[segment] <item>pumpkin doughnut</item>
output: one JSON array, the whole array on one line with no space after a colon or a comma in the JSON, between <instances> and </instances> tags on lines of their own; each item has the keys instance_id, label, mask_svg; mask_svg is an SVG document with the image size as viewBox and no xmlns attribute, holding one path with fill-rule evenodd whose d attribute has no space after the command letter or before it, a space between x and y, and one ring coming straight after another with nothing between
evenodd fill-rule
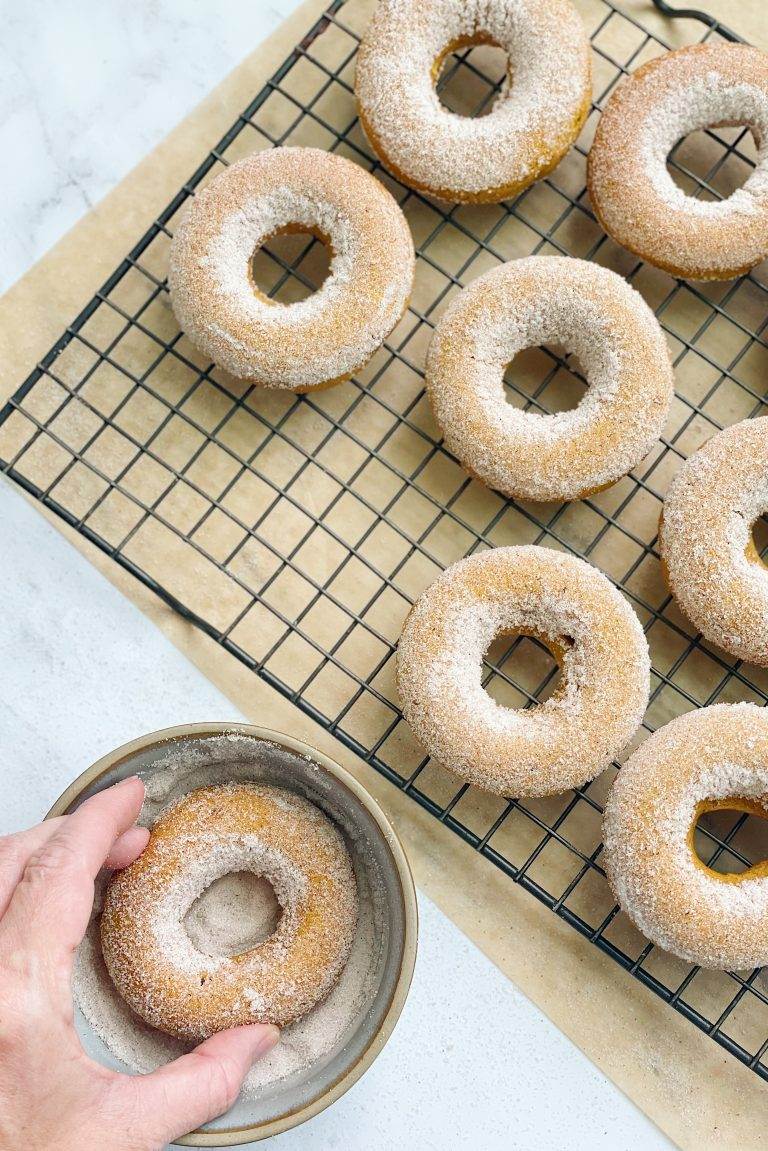
<instances>
[{"instance_id":1,"label":"pumpkin doughnut","mask_svg":"<svg viewBox=\"0 0 768 1151\"><path fill-rule=\"evenodd\" d=\"M671 274L695 280L728 280L744 273L768 256L768 74L768 53L747 45L723 42L688 46L647 62L619 85L608 102L599 123L589 157L588 184L593 208L601 225L619 244ZM689 196L674 181L667 168L667 157L677 141L700 128L747 124L761 149L757 165L742 187L724 200L713 202Z\"/></svg>"},{"instance_id":2,"label":"pumpkin doughnut","mask_svg":"<svg viewBox=\"0 0 768 1151\"><path fill-rule=\"evenodd\" d=\"M667 581L682 611L708 640L737 657L762 666L768 666L768 571L756 551L751 530L759 516L768 510L768 419L761 417L740 422L716 434L680 467L666 495L660 527L660 550Z\"/></svg>"},{"instance_id":3,"label":"pumpkin doughnut","mask_svg":"<svg viewBox=\"0 0 768 1151\"><path fill-rule=\"evenodd\" d=\"M530 257L499 266L477 278L457 296L438 323L427 357L426 383L436 419L448 447L474 476L508 496L541 501L579 499L617 481L641 461L662 431L673 394L673 375L666 341L656 318L637 291L609 269L584 261L558 257ZM527 413L507 402L504 389L504 368L522 349L555 342L576 353L590 386L575 409L554 414Z\"/></svg>"},{"instance_id":4,"label":"pumpkin doughnut","mask_svg":"<svg viewBox=\"0 0 768 1151\"><path fill-rule=\"evenodd\" d=\"M646 740L619 772L606 803L603 829L605 870L618 903L647 939L691 963L715 969L750 969L768 963L768 860L739 873L721 874L706 866L695 852L694 833L699 816L708 810L731 809L768 818L768 710L750 703L716 705L691 711L673 720Z\"/></svg>"},{"instance_id":5,"label":"pumpkin doughnut","mask_svg":"<svg viewBox=\"0 0 768 1151\"><path fill-rule=\"evenodd\" d=\"M303 1016L329 992L346 963L356 931L357 898L353 867L340 833L319 809L295 793L272 786L239 783L195 789L164 812L153 826L147 848L133 864L113 877L107 889L100 927L104 959L114 985L133 1010L152 1027L186 1040L199 1040L227 1027L263 1021L283 1026ZM231 957L206 955L194 946L182 923L192 904L214 880L233 871L249 871L270 880L283 913L274 933L249 951Z\"/></svg>"},{"instance_id":6,"label":"pumpkin doughnut","mask_svg":"<svg viewBox=\"0 0 768 1151\"><path fill-rule=\"evenodd\" d=\"M452 564L418 599L406 621L399 644L397 683L404 714L418 740L433 758L465 780L485 790L509 796L543 796L567 790L591 780L615 758L638 728L648 702L650 666L647 641L635 612L603 574L580 559L536 546L491 549ZM529 711L502 707L485 692L481 681L483 656L495 638L506 633L532 635L548 646L561 666L562 680L553 697Z\"/></svg>"},{"instance_id":7,"label":"pumpkin doughnut","mask_svg":"<svg viewBox=\"0 0 768 1151\"><path fill-rule=\"evenodd\" d=\"M590 109L591 91L589 46L582 22L569 0L380 0L358 52L355 87L360 121L375 151L393 174L407 185L447 201L496 202L511 197L553 169L575 141ZM457 116L442 105L434 87L446 56L461 48L482 43L495 44L505 50L509 59L508 79L488 115L476 118Z\"/></svg>"},{"instance_id":8,"label":"pumpkin doughnut","mask_svg":"<svg viewBox=\"0 0 768 1151\"><path fill-rule=\"evenodd\" d=\"M269 387L303 391L329 386L350 376L368 361L403 315L411 291L415 257L409 228L393 196L369 173L343 157L314 148L283 148L262 151L229 166L192 200L171 244L169 282L172 306L183 330L197 347L232 375ZM254 254L272 235L296 231L312 233L328 245L332 254L329 275L314 295L288 305L269 299L255 284L251 267Z\"/></svg>"}]
</instances>

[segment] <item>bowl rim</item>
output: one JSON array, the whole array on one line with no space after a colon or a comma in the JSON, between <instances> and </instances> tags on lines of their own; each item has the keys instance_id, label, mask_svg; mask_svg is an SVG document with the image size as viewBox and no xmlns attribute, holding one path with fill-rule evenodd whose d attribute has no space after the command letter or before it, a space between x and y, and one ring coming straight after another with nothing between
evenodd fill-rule
<instances>
[{"instance_id":1,"label":"bowl rim","mask_svg":"<svg viewBox=\"0 0 768 1151\"><path fill-rule=\"evenodd\" d=\"M101 757L74 779L53 804L44 818L48 819L64 814L88 787L138 753L190 737L201 738L229 734L236 734L272 743L309 759L351 792L377 824L391 854L399 882L404 924L402 955L397 980L380 1026L355 1062L318 1096L300 1108L263 1123L218 1131L195 1131L176 1139L175 1145L205 1147L226 1147L256 1142L296 1127L321 1112L342 1096L367 1071L387 1042L400 1015L410 988L417 952L418 912L414 883L409 863L401 842L379 803L351 773L321 750L288 734L258 725L237 722L214 721L184 724L164 728L133 739Z\"/></svg>"}]
</instances>

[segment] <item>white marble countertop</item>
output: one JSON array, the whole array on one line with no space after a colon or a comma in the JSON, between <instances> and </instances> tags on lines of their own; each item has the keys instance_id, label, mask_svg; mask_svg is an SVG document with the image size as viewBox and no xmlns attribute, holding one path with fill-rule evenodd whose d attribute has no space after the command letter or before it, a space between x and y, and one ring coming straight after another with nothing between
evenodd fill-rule
<instances>
[{"instance_id":1,"label":"white marble countertop","mask_svg":"<svg viewBox=\"0 0 768 1151\"><path fill-rule=\"evenodd\" d=\"M133 1L35 0L31 5L0 0L0 145L18 159L4 183L4 210L0 227L0 288L6 288L198 102L250 48L296 6L297 0L137 0ZM285 1151L358 1146L367 1150L452 1148L463 1149L605 1151L660 1151L673 1145L431 904L422 897L420 952L412 992L393 1038L368 1074L330 1110L273 1142ZM4 620L0 633L0 749L3 765L0 833L35 822L74 775L107 750L143 732L188 720L241 718L235 708L5 481L0 484L0 562L4 576Z\"/></svg>"}]
</instances>

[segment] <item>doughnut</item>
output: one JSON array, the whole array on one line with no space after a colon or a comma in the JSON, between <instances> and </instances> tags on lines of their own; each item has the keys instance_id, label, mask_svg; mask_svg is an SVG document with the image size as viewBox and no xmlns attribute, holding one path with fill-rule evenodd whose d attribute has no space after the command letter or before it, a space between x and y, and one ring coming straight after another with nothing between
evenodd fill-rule
<instances>
[{"instance_id":1,"label":"doughnut","mask_svg":"<svg viewBox=\"0 0 768 1151\"><path fill-rule=\"evenodd\" d=\"M647 62L620 84L608 102L599 123L588 160L588 188L597 220L613 239L648 262L676 276L697 280L727 280L741 275L768 256L768 153L763 146L768 140L768 54L748 45L722 42L688 46ZM748 125L760 149L759 162L742 187L722 201L706 201L686 194L674 181L667 168L667 156L678 141L695 130L728 125Z\"/></svg>"},{"instance_id":2,"label":"doughnut","mask_svg":"<svg viewBox=\"0 0 768 1151\"><path fill-rule=\"evenodd\" d=\"M617 481L641 461L662 431L673 394L673 375L666 342L657 320L638 292L612 271L592 263L561 257L530 257L498 266L477 278L455 298L437 324L427 355L426 385L446 446L472 475L507 496L540 501L581 499ZM522 349L553 342L576 354L590 386L575 409L554 414L524 411L507 402L504 386L505 367Z\"/></svg>"},{"instance_id":3,"label":"doughnut","mask_svg":"<svg viewBox=\"0 0 768 1151\"><path fill-rule=\"evenodd\" d=\"M262 151L229 166L195 196L174 235L170 252L169 285L172 307L184 332L199 349L233 376L269 387L303 392L340 382L359 370L378 349L404 313L412 286L415 256L409 228L395 198L365 170L342 157L318 149L285 147ZM285 305L267 297L253 281L253 255L272 236L293 232L310 232L328 245L332 255L328 277L315 293L301 301Z\"/></svg>"},{"instance_id":4,"label":"doughnut","mask_svg":"<svg viewBox=\"0 0 768 1151\"><path fill-rule=\"evenodd\" d=\"M679 467L665 498L660 525L660 551L665 577L679 607L706 639L737 657L762 666L768 666L768 571L757 553L751 532L757 518L768 509L768 419L756 418L736 424L718 433Z\"/></svg>"},{"instance_id":5,"label":"doughnut","mask_svg":"<svg viewBox=\"0 0 768 1151\"><path fill-rule=\"evenodd\" d=\"M150 1026L182 1039L195 1041L232 1026L264 1021L283 1026L303 1016L330 991L346 963L356 931L357 895L352 865L341 834L320 810L302 797L279 787L241 783L201 788L189 793L165 811L154 824L147 849L131 866L113 876L107 889L99 927L104 959L114 985L132 1009ZM265 877L273 886L282 914L275 932L252 949L232 957L209 955L197 949L184 928L184 919L194 902L216 879L234 871L247 871Z\"/></svg>"},{"instance_id":6,"label":"doughnut","mask_svg":"<svg viewBox=\"0 0 768 1151\"><path fill-rule=\"evenodd\" d=\"M374 150L389 170L404 184L446 201L496 202L513 196L555 168L577 137L590 109L591 81L589 46L582 22L570 0L380 0L358 51L355 85L359 119ZM488 115L475 118L456 115L442 105L435 88L445 57L459 49L476 44L496 44L508 54L508 78Z\"/></svg>"},{"instance_id":7,"label":"doughnut","mask_svg":"<svg viewBox=\"0 0 768 1151\"><path fill-rule=\"evenodd\" d=\"M490 792L510 796L545 796L585 784L608 766L635 733L648 703L650 668L648 646L639 620L625 599L599 571L580 559L537 546L490 549L454 563L419 597L406 620L398 650L397 684L404 715L417 739L435 760L468 782ZM561 682L551 698L531 710L517 710L499 705L484 689L481 681L483 656L497 636L521 634L535 637L548 647L561 667Z\"/></svg>"},{"instance_id":8,"label":"doughnut","mask_svg":"<svg viewBox=\"0 0 768 1151\"><path fill-rule=\"evenodd\" d=\"M768 963L768 860L739 873L720 874L706 865L695 852L694 835L697 821L704 812L728 809L768 818L768 710L750 703L716 705L694 710L676 718L647 739L620 770L606 802L603 831L605 869L617 902L645 936L655 944L689 962L709 968L733 970L750 969Z\"/></svg>"}]
</instances>

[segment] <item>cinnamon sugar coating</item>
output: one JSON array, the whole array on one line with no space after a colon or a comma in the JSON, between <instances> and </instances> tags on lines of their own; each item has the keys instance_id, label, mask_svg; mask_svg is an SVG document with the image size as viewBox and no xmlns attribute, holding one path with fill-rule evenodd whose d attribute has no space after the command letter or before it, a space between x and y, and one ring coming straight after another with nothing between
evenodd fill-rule
<instances>
[{"instance_id":1,"label":"cinnamon sugar coating","mask_svg":"<svg viewBox=\"0 0 768 1151\"><path fill-rule=\"evenodd\" d=\"M440 320L428 351L426 381L435 416L447 446L474 476L508 496L534 500L575 500L617 481L641 461L661 433L673 395L673 374L665 338L655 317L639 293L617 274L596 264L562 257L530 257L498 266L475 280L457 296ZM522 411L506 401L504 389L504 368L522 349L553 342L576 354L590 386L575 409L554 414Z\"/></svg>"},{"instance_id":2,"label":"cinnamon sugar coating","mask_svg":"<svg viewBox=\"0 0 768 1151\"><path fill-rule=\"evenodd\" d=\"M582 560L538 546L503 547L479 553L453 564L419 597L405 623L398 650L397 684L404 714L419 742L438 762L481 789L509 796L544 796L579 786L595 777L620 753L640 724L648 701L650 666L647 642L638 618L626 600L600 572ZM498 634L533 634L551 648L561 665L561 682L553 697L528 711L502 707L482 688L482 658Z\"/></svg>"},{"instance_id":3,"label":"cinnamon sugar coating","mask_svg":"<svg viewBox=\"0 0 768 1151\"><path fill-rule=\"evenodd\" d=\"M380 0L358 52L355 86L360 120L378 156L401 181L424 192L449 201L496 202L512 196L553 169L576 139L589 111L591 90L589 45L582 22L569 0ZM509 56L509 78L488 115L476 118L457 116L442 105L434 87L445 57L459 48L478 43L495 43Z\"/></svg>"},{"instance_id":4,"label":"cinnamon sugar coating","mask_svg":"<svg viewBox=\"0 0 768 1151\"><path fill-rule=\"evenodd\" d=\"M747 45L721 42L696 45L676 50L646 63L618 86L602 114L589 156L588 184L593 207L601 225L616 241L649 262L677 276L698 280L727 280L743 274L768 255L768 53ZM679 140L698 129L729 125L749 125L760 149L758 163L742 187L722 201L706 201L687 195L674 181L667 168L667 155Z\"/></svg>"},{"instance_id":5,"label":"cinnamon sugar coating","mask_svg":"<svg viewBox=\"0 0 768 1151\"><path fill-rule=\"evenodd\" d=\"M693 835L697 820L705 810L733 809L768 818L768 710L749 703L717 705L694 710L677 718L648 738L623 766L614 783L606 805L603 831L605 868L617 901L647 939L689 962L716 969L744 970L768 963L768 863L762 862L742 873L721 874L707 867L695 852Z\"/></svg>"},{"instance_id":6,"label":"cinnamon sugar coating","mask_svg":"<svg viewBox=\"0 0 768 1151\"><path fill-rule=\"evenodd\" d=\"M685 462L675 476L666 495L660 529L660 550L667 580L680 608L709 641L738 657L762 666L768 666L768 571L756 551L751 531L758 517L768 510L768 419L761 417L740 422L718 433Z\"/></svg>"},{"instance_id":7,"label":"cinnamon sugar coating","mask_svg":"<svg viewBox=\"0 0 768 1151\"><path fill-rule=\"evenodd\" d=\"M346 158L314 148L285 147L258 152L230 166L194 197L176 231L171 246L169 280L172 306L183 330L198 347L233 375L269 387L303 391L329 386L356 372L368 361L401 318L410 296L415 258L410 230L394 197L369 173ZM332 251L328 278L311 297L285 305L266 297L253 282L251 262L256 250L272 236L288 231L307 231L326 241Z\"/></svg>"},{"instance_id":8,"label":"cinnamon sugar coating","mask_svg":"<svg viewBox=\"0 0 768 1151\"><path fill-rule=\"evenodd\" d=\"M151 830L150 842L140 857L124 871L115 874L107 889L100 927L104 960L113 982L130 1007L149 1025L181 1039L197 1040L229 1027L263 1021L283 1026L305 1015L331 990L347 961L357 928L357 892L351 862L341 834L318 808L293 792L271 786L239 783L202 788L189 793L161 815ZM213 881L232 871L250 871L270 881L283 911L275 933L248 951L231 957L208 955L196 949L182 922L195 900Z\"/></svg>"}]
</instances>

